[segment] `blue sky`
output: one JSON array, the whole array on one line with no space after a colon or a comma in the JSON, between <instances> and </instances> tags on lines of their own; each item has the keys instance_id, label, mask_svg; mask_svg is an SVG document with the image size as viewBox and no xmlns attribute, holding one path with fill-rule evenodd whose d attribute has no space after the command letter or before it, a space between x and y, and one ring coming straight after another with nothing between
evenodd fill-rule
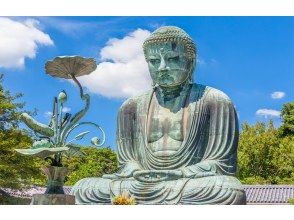
<instances>
[{"instance_id":1,"label":"blue sky","mask_svg":"<svg viewBox=\"0 0 294 220\"><path fill-rule=\"evenodd\" d=\"M45 74L44 67L45 62L61 55L79 55L87 57L94 57L99 64L97 70L87 77L80 78L82 83L91 96L91 107L85 119L96 122L103 127L107 135L106 144L115 149L116 114L125 98L139 93L150 87L150 81L146 64L143 57L141 46L144 39L157 28L164 25L174 25L183 28L196 42L198 53L198 60L195 75L195 82L217 88L228 94L236 106L239 115L240 123L246 121L252 124L258 121L266 121L273 118L277 127L280 123L279 112L284 103L293 101L294 95L293 83L294 79L294 17L8 17L0 19L0 72L5 74L4 86L14 93L19 92L25 94L21 100L26 102L25 110L38 109L37 119L46 124L49 119L48 114L51 110L52 100L63 88L67 91L69 98L67 105L71 113L79 110L82 105L78 95L78 89L70 82L53 78Z\"/></svg>"}]
</instances>

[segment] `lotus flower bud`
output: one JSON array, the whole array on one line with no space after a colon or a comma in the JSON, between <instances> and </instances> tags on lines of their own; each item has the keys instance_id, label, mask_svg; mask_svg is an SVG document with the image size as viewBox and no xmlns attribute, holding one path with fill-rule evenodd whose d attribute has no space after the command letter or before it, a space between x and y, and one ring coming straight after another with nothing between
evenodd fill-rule
<instances>
[{"instance_id":1,"label":"lotus flower bud","mask_svg":"<svg viewBox=\"0 0 294 220\"><path fill-rule=\"evenodd\" d=\"M64 90L60 92L58 96L58 101L62 104L66 102L67 100L67 95L65 91Z\"/></svg>"},{"instance_id":2,"label":"lotus flower bud","mask_svg":"<svg viewBox=\"0 0 294 220\"><path fill-rule=\"evenodd\" d=\"M100 140L99 138L95 137L94 136L91 140L91 143L96 146L99 146Z\"/></svg>"}]
</instances>

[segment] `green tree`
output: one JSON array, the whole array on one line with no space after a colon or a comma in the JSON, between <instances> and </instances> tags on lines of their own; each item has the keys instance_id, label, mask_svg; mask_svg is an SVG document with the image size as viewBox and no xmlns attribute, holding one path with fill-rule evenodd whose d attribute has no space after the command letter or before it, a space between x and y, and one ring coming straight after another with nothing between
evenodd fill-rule
<instances>
[{"instance_id":1,"label":"green tree","mask_svg":"<svg viewBox=\"0 0 294 220\"><path fill-rule=\"evenodd\" d=\"M281 138L280 137L279 146L273 150L273 158L272 162L275 167L276 167L275 171L277 171L272 175L276 178L275 179L278 184L293 184L294 182L294 136L289 136Z\"/></svg>"},{"instance_id":2,"label":"green tree","mask_svg":"<svg viewBox=\"0 0 294 220\"><path fill-rule=\"evenodd\" d=\"M238 156L238 170L237 174L242 183L249 184L263 184L267 183L274 184L294 184L294 101L283 105L281 112L282 124L278 129L274 128L272 120L267 124L259 122L252 126L247 123L243 123L239 141Z\"/></svg>"},{"instance_id":3,"label":"green tree","mask_svg":"<svg viewBox=\"0 0 294 220\"><path fill-rule=\"evenodd\" d=\"M33 183L44 183L45 178L39 171L40 164L40 160L36 158L26 157L18 154L14 149L19 148L25 148L29 147L32 143L31 137L19 128L19 116L24 105L24 103L18 103L14 101L21 97L21 94L11 95L11 93L3 88L3 73L0 76L0 187L18 188L27 186Z\"/></svg>"},{"instance_id":4,"label":"green tree","mask_svg":"<svg viewBox=\"0 0 294 220\"><path fill-rule=\"evenodd\" d=\"M281 137L290 136L294 136L294 102L290 102L285 104L284 104L281 112L282 124L280 128L279 129L279 133Z\"/></svg>"},{"instance_id":5,"label":"green tree","mask_svg":"<svg viewBox=\"0 0 294 220\"><path fill-rule=\"evenodd\" d=\"M69 173L66 179L66 183L65 184L69 186L75 184L79 180L83 178L90 177L100 177L104 174L108 174L113 173L116 171L118 165L116 153L108 147L106 148L102 148L98 149L94 148L86 148L82 150L87 156L81 157L64 158L64 165L68 167Z\"/></svg>"},{"instance_id":6,"label":"green tree","mask_svg":"<svg viewBox=\"0 0 294 220\"><path fill-rule=\"evenodd\" d=\"M242 131L240 135L238 153L238 170L237 174L239 179L245 184L266 183L275 183L276 179L272 177L276 172L276 167L273 162L274 154L275 149L279 146L279 139L277 134L277 130L274 128L272 120L267 124L259 122L255 125L251 126L247 123L242 124Z\"/></svg>"},{"instance_id":7,"label":"green tree","mask_svg":"<svg viewBox=\"0 0 294 220\"><path fill-rule=\"evenodd\" d=\"M275 149L274 155L273 162L277 168L276 178L278 183L283 184L294 184L294 102L290 102L285 104L284 103L281 113L282 125L278 128L279 136L280 140L279 147Z\"/></svg>"}]
</instances>

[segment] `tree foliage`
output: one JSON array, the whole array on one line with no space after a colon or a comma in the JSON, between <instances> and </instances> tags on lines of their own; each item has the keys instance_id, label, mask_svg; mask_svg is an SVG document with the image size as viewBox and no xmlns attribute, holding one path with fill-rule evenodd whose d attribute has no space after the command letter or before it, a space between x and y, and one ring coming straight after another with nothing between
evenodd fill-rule
<instances>
[{"instance_id":1,"label":"tree foliage","mask_svg":"<svg viewBox=\"0 0 294 220\"><path fill-rule=\"evenodd\" d=\"M81 157L64 158L64 165L68 167L69 174L66 179L66 185L73 185L79 180L83 178L90 177L100 177L104 174L108 174L113 173L116 171L118 165L116 153L108 147L106 148L102 148L98 149L94 148L86 148L82 150L87 156Z\"/></svg>"},{"instance_id":2,"label":"tree foliage","mask_svg":"<svg viewBox=\"0 0 294 220\"><path fill-rule=\"evenodd\" d=\"M294 102L292 102L284 104L281 113L282 123L283 123L279 129L279 133L281 137L290 136L294 136Z\"/></svg>"},{"instance_id":3,"label":"tree foliage","mask_svg":"<svg viewBox=\"0 0 294 220\"><path fill-rule=\"evenodd\" d=\"M240 135L238 153L238 176L240 180L246 183L250 183L256 181L262 183L264 183L271 178L271 176L275 169L272 162L274 150L279 144L278 139L276 134L277 132L273 125L271 120L267 126L263 123L259 122L255 125L251 126L247 123L242 124L242 131Z\"/></svg>"},{"instance_id":4,"label":"tree foliage","mask_svg":"<svg viewBox=\"0 0 294 220\"><path fill-rule=\"evenodd\" d=\"M6 187L15 188L24 187L30 184L35 183L43 183L46 177L39 172L40 162L37 158L25 157L17 153L14 149L19 148L27 148L32 144L32 140L30 136L26 134L23 130L19 129L19 116L24 105L24 103L16 103L15 100L21 97L21 94L13 95L8 91L3 88L3 75L0 75L0 187Z\"/></svg>"},{"instance_id":5,"label":"tree foliage","mask_svg":"<svg viewBox=\"0 0 294 220\"><path fill-rule=\"evenodd\" d=\"M272 163L275 165L276 169L276 173L273 173L273 176L275 176L275 182L273 183L282 184L294 184L294 136L285 136L287 137L280 138L280 142L278 147L274 151Z\"/></svg>"},{"instance_id":6,"label":"tree foliage","mask_svg":"<svg viewBox=\"0 0 294 220\"><path fill-rule=\"evenodd\" d=\"M237 177L245 184L294 184L294 136L292 128L293 128L294 107L293 103L288 103L283 106L281 117L282 115L282 125L278 128L274 128L272 120L267 124L259 122L254 125L250 125L247 123L243 123L240 135L238 153L238 168Z\"/></svg>"}]
</instances>

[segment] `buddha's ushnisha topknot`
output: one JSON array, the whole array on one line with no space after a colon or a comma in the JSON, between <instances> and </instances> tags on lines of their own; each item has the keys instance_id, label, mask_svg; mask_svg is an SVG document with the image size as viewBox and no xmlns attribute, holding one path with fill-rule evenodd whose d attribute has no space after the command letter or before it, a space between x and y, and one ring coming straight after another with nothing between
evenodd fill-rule
<instances>
[{"instance_id":1,"label":"buddha's ushnisha topknot","mask_svg":"<svg viewBox=\"0 0 294 220\"><path fill-rule=\"evenodd\" d=\"M149 44L159 43L164 42L169 42L182 43L185 45L188 58L191 59L196 59L196 47L192 39L185 31L180 28L173 26L163 26L154 31L148 38L144 41L143 46L144 53L146 54L146 50Z\"/></svg>"}]
</instances>

